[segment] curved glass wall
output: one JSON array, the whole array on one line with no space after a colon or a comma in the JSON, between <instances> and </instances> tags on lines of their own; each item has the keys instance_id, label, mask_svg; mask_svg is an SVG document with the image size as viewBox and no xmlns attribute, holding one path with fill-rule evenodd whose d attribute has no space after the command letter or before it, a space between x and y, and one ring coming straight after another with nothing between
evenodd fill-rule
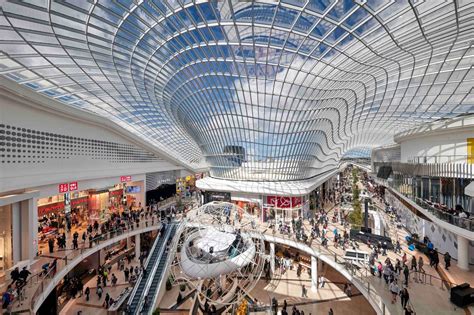
<instances>
[{"instance_id":1,"label":"curved glass wall","mask_svg":"<svg viewBox=\"0 0 474 315\"><path fill-rule=\"evenodd\" d=\"M285 181L311 178L334 168L344 154L358 148L370 148L391 143L393 134L421 123L473 111L473 87L472 20L468 1L384 1L380 0L352 1L346 0L216 1L163 0L157 1L53 1L3 2L1 14L0 73L5 77L65 104L101 115L117 123L191 167L209 166L211 176L239 180Z\"/></svg>"}]
</instances>

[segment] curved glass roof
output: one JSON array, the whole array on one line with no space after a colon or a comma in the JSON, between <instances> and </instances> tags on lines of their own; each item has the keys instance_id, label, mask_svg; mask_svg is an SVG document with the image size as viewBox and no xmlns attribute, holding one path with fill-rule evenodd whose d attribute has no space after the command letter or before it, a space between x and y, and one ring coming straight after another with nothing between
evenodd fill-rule
<instances>
[{"instance_id":1,"label":"curved glass roof","mask_svg":"<svg viewBox=\"0 0 474 315\"><path fill-rule=\"evenodd\" d=\"M392 143L394 133L425 122L474 111L473 33L474 19L473 3L469 0L392 1L372 0L329 0L235 1L169 0L63 1L32 0L2 2L0 20L0 74L69 106L95 113L119 124L192 168L208 166L213 177L247 180L283 181L311 178L334 168L345 153Z\"/></svg>"}]
</instances>

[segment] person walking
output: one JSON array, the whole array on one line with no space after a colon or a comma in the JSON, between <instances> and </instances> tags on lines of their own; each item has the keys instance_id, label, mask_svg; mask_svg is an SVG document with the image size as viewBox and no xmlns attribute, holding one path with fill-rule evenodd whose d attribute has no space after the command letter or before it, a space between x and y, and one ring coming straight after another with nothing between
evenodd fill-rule
<instances>
[{"instance_id":1,"label":"person walking","mask_svg":"<svg viewBox=\"0 0 474 315\"><path fill-rule=\"evenodd\" d=\"M410 270L411 270L415 269L413 270L417 271L417 261L415 256L412 256L411 262L411 266Z\"/></svg>"},{"instance_id":2,"label":"person walking","mask_svg":"<svg viewBox=\"0 0 474 315\"><path fill-rule=\"evenodd\" d=\"M334 312L332 308L330 308L328 314L329 315L334 315Z\"/></svg>"},{"instance_id":3,"label":"person walking","mask_svg":"<svg viewBox=\"0 0 474 315\"><path fill-rule=\"evenodd\" d=\"M408 266L405 265L404 268L403 272L405 280L405 285L408 286L409 272Z\"/></svg>"},{"instance_id":4,"label":"person walking","mask_svg":"<svg viewBox=\"0 0 474 315\"><path fill-rule=\"evenodd\" d=\"M450 265L451 261L451 257L449 253L450 252L446 252L444 256L445 265L445 269L448 270L449 270Z\"/></svg>"},{"instance_id":5,"label":"person walking","mask_svg":"<svg viewBox=\"0 0 474 315\"><path fill-rule=\"evenodd\" d=\"M406 308L407 304L409 300L409 294L407 288L403 288L400 292L401 305L403 309Z\"/></svg>"},{"instance_id":6,"label":"person walking","mask_svg":"<svg viewBox=\"0 0 474 315\"><path fill-rule=\"evenodd\" d=\"M107 310L109 306L110 297L109 293L106 293L105 298L104 305Z\"/></svg>"},{"instance_id":7,"label":"person walking","mask_svg":"<svg viewBox=\"0 0 474 315\"><path fill-rule=\"evenodd\" d=\"M96 290L96 294L98 295L99 300L101 299L103 291L102 287L99 285Z\"/></svg>"},{"instance_id":8,"label":"person walking","mask_svg":"<svg viewBox=\"0 0 474 315\"><path fill-rule=\"evenodd\" d=\"M396 280L390 284L389 289L392 294L392 303L393 305L396 301L397 297L399 294L399 288Z\"/></svg>"},{"instance_id":9,"label":"person walking","mask_svg":"<svg viewBox=\"0 0 474 315\"><path fill-rule=\"evenodd\" d=\"M418 260L418 270L419 272L423 272L423 273L425 272L423 267L424 265L424 261L421 255Z\"/></svg>"},{"instance_id":10,"label":"person walking","mask_svg":"<svg viewBox=\"0 0 474 315\"><path fill-rule=\"evenodd\" d=\"M307 291L304 284L303 286L302 284L302 296L303 298L307 298L308 297L307 295Z\"/></svg>"},{"instance_id":11,"label":"person walking","mask_svg":"<svg viewBox=\"0 0 474 315\"><path fill-rule=\"evenodd\" d=\"M90 292L90 288L88 287L87 286L84 292L84 293L86 297L86 301L89 301Z\"/></svg>"},{"instance_id":12,"label":"person walking","mask_svg":"<svg viewBox=\"0 0 474 315\"><path fill-rule=\"evenodd\" d=\"M433 252L433 265L435 269L438 269L439 261L439 256L437 251L435 249Z\"/></svg>"}]
</instances>

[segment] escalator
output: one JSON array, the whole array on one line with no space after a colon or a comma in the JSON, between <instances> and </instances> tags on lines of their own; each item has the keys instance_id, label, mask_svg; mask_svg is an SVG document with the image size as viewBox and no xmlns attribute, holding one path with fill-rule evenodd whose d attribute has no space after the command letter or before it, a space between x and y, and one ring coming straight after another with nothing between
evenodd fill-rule
<instances>
[{"instance_id":1,"label":"escalator","mask_svg":"<svg viewBox=\"0 0 474 315\"><path fill-rule=\"evenodd\" d=\"M172 240L175 234L177 228L177 224L170 224L165 230L161 237L156 239L150 255L145 264L146 273L142 273L138 279L132 292L127 307L127 313L132 315L139 314L147 314L151 303L155 298L155 294L157 293L157 289L163 277L163 273L166 268L166 264L168 260L168 253L166 250L168 240ZM145 295L148 299L147 303L145 303Z\"/></svg>"}]
</instances>

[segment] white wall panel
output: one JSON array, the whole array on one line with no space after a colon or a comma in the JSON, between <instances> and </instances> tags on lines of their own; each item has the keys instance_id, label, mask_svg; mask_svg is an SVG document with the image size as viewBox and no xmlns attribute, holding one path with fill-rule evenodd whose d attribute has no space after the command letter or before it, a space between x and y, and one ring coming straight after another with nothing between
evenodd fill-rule
<instances>
[{"instance_id":1,"label":"white wall panel","mask_svg":"<svg viewBox=\"0 0 474 315\"><path fill-rule=\"evenodd\" d=\"M123 175L144 174L148 172L153 172L179 170L182 168L150 152L138 145L116 133L95 124L40 109L3 96L0 100L1 115L0 120L0 171L0 192L39 186L52 185L51 191L55 190L57 195L57 183L73 181L80 181L87 187L87 180L94 179L115 177L105 181L103 188L111 182L120 182L119 177Z\"/></svg>"}]
</instances>

